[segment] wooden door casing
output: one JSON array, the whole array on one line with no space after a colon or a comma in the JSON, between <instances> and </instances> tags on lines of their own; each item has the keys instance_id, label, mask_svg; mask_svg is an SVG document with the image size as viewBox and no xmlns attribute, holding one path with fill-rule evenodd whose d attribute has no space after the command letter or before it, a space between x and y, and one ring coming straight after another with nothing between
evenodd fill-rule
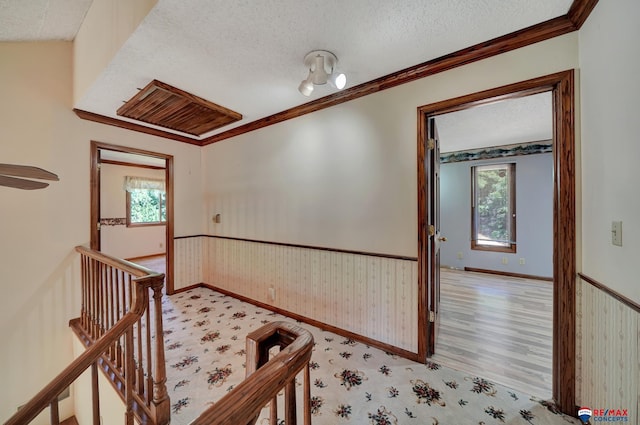
<instances>
[{"instance_id":1,"label":"wooden door casing","mask_svg":"<svg viewBox=\"0 0 640 425\"><path fill-rule=\"evenodd\" d=\"M428 177L427 182L427 216L428 230L427 257L428 263L427 270L428 316L429 314L427 357L434 355L440 320L439 310L440 292L440 201L440 157L439 143L436 125L434 117L429 117L426 124L428 137L426 141L425 154L425 173Z\"/></svg>"},{"instance_id":2,"label":"wooden door casing","mask_svg":"<svg viewBox=\"0 0 640 425\"><path fill-rule=\"evenodd\" d=\"M554 274L553 385L553 399L561 411L570 415L575 415L576 377L576 210L575 117L575 70L568 70L422 106L417 108L418 146L418 294L418 342L417 359L426 362L428 343L428 311L427 258L426 217L427 177L424 170L425 153L424 143L427 138L426 118L511 98L515 98L550 91L553 99L554 206L553 211L554 234L553 265Z\"/></svg>"}]
</instances>

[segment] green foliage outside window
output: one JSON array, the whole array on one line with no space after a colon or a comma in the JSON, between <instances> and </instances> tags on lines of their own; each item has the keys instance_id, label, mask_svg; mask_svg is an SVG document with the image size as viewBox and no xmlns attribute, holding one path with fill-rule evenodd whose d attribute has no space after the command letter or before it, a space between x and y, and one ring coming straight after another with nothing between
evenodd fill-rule
<instances>
[{"instance_id":1,"label":"green foliage outside window","mask_svg":"<svg viewBox=\"0 0 640 425\"><path fill-rule=\"evenodd\" d=\"M511 185L515 183L511 181L511 168L515 164L503 164L499 165L474 167L474 203L475 207L474 216L474 238L479 245L509 246L513 240L512 227L513 201L511 197L512 190Z\"/></svg>"},{"instance_id":2,"label":"green foliage outside window","mask_svg":"<svg viewBox=\"0 0 640 425\"><path fill-rule=\"evenodd\" d=\"M137 189L129 192L130 200L130 222L139 224L144 223L157 223L166 222L166 195L164 191L154 190Z\"/></svg>"}]
</instances>

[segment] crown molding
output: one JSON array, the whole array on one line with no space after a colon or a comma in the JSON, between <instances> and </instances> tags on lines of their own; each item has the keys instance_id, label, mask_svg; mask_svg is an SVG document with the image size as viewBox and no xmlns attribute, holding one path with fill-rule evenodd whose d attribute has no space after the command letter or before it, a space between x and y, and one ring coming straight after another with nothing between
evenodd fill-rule
<instances>
[{"instance_id":1,"label":"crown molding","mask_svg":"<svg viewBox=\"0 0 640 425\"><path fill-rule=\"evenodd\" d=\"M169 132L127 121L75 108L72 110L79 118L90 121L104 124L122 128L129 130L156 136L181 142L195 145L202 146L202 141L198 139L183 136Z\"/></svg>"},{"instance_id":2,"label":"crown molding","mask_svg":"<svg viewBox=\"0 0 640 425\"><path fill-rule=\"evenodd\" d=\"M275 124L340 104L407 83L520 48L579 30L599 0L574 0L567 14L526 28L431 60L387 75L379 78L277 113L202 139L196 139L122 120L77 109L73 110L80 118L199 146L204 146L237 136Z\"/></svg>"}]
</instances>

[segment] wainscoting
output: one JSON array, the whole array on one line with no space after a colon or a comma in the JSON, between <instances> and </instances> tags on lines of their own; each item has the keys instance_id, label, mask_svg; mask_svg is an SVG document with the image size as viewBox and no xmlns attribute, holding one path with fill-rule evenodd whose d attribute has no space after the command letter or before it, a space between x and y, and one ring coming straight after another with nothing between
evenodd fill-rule
<instances>
[{"instance_id":1,"label":"wainscoting","mask_svg":"<svg viewBox=\"0 0 640 425\"><path fill-rule=\"evenodd\" d=\"M577 363L580 367L577 386L578 390L577 399L579 404L593 409L628 409L629 418L627 424L640 424L640 365L639 361L640 345L640 307L620 299L605 290L603 285L596 282L589 283L590 278L583 276L581 283L578 287L578 338L579 357Z\"/></svg>"},{"instance_id":2,"label":"wainscoting","mask_svg":"<svg viewBox=\"0 0 640 425\"><path fill-rule=\"evenodd\" d=\"M416 260L250 241L206 236L195 236L175 239L175 270L174 289L179 289L205 283L243 297L384 343L413 353L417 352L417 264Z\"/></svg>"},{"instance_id":3,"label":"wainscoting","mask_svg":"<svg viewBox=\"0 0 640 425\"><path fill-rule=\"evenodd\" d=\"M410 259L389 258L352 253L204 236L175 238L175 291L205 283L235 294L402 349L416 353L417 347L417 262ZM577 391L576 404L594 409L628 409L630 423L640 423L640 307L613 295L600 284L594 285L582 279L577 286ZM275 299L271 299L269 288L275 290Z\"/></svg>"},{"instance_id":4,"label":"wainscoting","mask_svg":"<svg viewBox=\"0 0 640 425\"><path fill-rule=\"evenodd\" d=\"M204 236L195 236L186 238L178 238L174 239L174 287L175 291L205 282L204 275L204 271L207 267L205 251L205 248L208 237Z\"/></svg>"}]
</instances>

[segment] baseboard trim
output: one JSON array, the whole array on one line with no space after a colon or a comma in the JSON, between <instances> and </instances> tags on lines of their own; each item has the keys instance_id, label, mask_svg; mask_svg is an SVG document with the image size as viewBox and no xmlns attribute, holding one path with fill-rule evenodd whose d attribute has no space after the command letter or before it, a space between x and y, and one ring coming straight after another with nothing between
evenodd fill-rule
<instances>
[{"instance_id":1,"label":"baseboard trim","mask_svg":"<svg viewBox=\"0 0 640 425\"><path fill-rule=\"evenodd\" d=\"M206 284L202 283L197 283L199 284L194 284L189 286L177 289L175 289L171 295L177 294L183 292L190 291L188 290L196 289L202 287Z\"/></svg>"},{"instance_id":2,"label":"baseboard trim","mask_svg":"<svg viewBox=\"0 0 640 425\"><path fill-rule=\"evenodd\" d=\"M201 287L224 294L253 305L288 317L297 321L305 323L336 334L346 338L349 338L380 349L384 351L416 362L425 363L427 359L420 359L417 353L386 343L337 327L282 309L273 306L207 283L199 283L183 288L178 289L173 293L185 292L189 290Z\"/></svg>"},{"instance_id":3,"label":"baseboard trim","mask_svg":"<svg viewBox=\"0 0 640 425\"><path fill-rule=\"evenodd\" d=\"M492 274L511 277L531 279L552 282L554 281L553 277L547 277L532 275L515 273L500 271L496 271L492 270L475 268L469 267L464 267L464 271L474 272L481 273Z\"/></svg>"}]
</instances>

